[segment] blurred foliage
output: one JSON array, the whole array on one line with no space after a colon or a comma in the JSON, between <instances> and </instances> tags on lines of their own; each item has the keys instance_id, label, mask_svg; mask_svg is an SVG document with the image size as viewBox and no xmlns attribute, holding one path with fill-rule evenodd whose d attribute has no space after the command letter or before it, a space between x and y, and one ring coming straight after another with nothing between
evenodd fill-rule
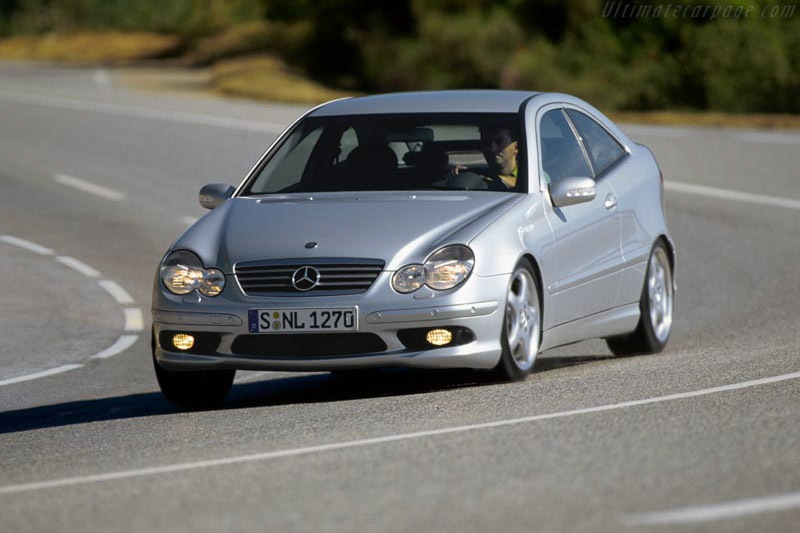
<instances>
[{"instance_id":1,"label":"blurred foliage","mask_svg":"<svg viewBox=\"0 0 800 533\"><path fill-rule=\"evenodd\" d=\"M18 33L72 32L85 29L106 30L110 29L172 33L189 38L212 33L237 22L261 18L265 10L262 0L15 0L0 0L0 23L4 22L0 32L7 34Z\"/></svg>"},{"instance_id":2,"label":"blurred foliage","mask_svg":"<svg viewBox=\"0 0 800 533\"><path fill-rule=\"evenodd\" d=\"M372 91L488 87L571 92L607 109L705 109L739 112L800 112L800 10L794 0L741 0L709 2L701 0L399 0L385 4L363 0L0 0L0 33L6 34L105 30L152 31L180 36L193 64L208 64L227 57L270 53L310 78L340 88ZM692 16L618 16L626 9L664 9L668 5ZM789 16L762 17L762 9L777 6L796 10ZM729 17L719 16L726 7Z\"/></svg>"},{"instance_id":3,"label":"blurred foliage","mask_svg":"<svg viewBox=\"0 0 800 533\"><path fill-rule=\"evenodd\" d=\"M210 84L215 91L231 95L262 99L274 102L284 102L316 104L335 99L353 95L352 93L334 90L324 86L294 72L278 59L271 56L252 55L247 57L232 59L218 63L212 68Z\"/></svg>"},{"instance_id":4,"label":"blurred foliage","mask_svg":"<svg viewBox=\"0 0 800 533\"><path fill-rule=\"evenodd\" d=\"M148 59L155 59L171 56L181 49L180 39L172 35L126 31L94 31L90 32L72 32L68 34L59 34L51 33L40 36L32 35L18 35L0 40L0 58L37 59L82 64L99 64L120 65Z\"/></svg>"},{"instance_id":5,"label":"blurred foliage","mask_svg":"<svg viewBox=\"0 0 800 533\"><path fill-rule=\"evenodd\" d=\"M199 38L187 53L187 58L189 63L197 66L208 65L223 59L267 52L289 59L301 57L305 51L305 43L309 36L311 28L307 21L301 21L277 24L266 20L254 20L233 25L215 34Z\"/></svg>"}]
</instances>

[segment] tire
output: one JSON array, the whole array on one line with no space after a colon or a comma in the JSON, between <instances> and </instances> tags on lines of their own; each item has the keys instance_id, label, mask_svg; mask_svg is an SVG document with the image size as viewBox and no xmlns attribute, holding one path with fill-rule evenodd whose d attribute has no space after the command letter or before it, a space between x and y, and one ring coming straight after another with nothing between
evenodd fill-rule
<instances>
[{"instance_id":1,"label":"tire","mask_svg":"<svg viewBox=\"0 0 800 533\"><path fill-rule=\"evenodd\" d=\"M501 342L502 350L500 360L493 371L497 378L506 381L520 381L525 379L532 371L541 342L542 321L541 302L534 270L529 262L523 258L514 270L509 283L506 299L506 306L501 333Z\"/></svg>"},{"instance_id":2,"label":"tire","mask_svg":"<svg viewBox=\"0 0 800 533\"><path fill-rule=\"evenodd\" d=\"M153 363L156 376L162 392L169 402L179 407L192 409L213 407L221 405L231 389L235 375L235 370L194 371L178 372L167 371L159 365L153 353Z\"/></svg>"},{"instance_id":3,"label":"tire","mask_svg":"<svg viewBox=\"0 0 800 533\"><path fill-rule=\"evenodd\" d=\"M632 333L626 335L607 338L606 343L614 355L633 355L654 354L663 351L667 344L672 328L674 301L674 290L672 272L669 259L669 253L662 242L658 241L654 246L651 252L640 299L640 319L636 328Z\"/></svg>"}]
</instances>

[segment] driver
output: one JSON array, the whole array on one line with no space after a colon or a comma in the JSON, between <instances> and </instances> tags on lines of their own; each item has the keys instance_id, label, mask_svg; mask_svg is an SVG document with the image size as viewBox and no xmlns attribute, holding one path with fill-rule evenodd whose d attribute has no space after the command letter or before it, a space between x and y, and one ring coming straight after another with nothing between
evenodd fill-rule
<instances>
[{"instance_id":1,"label":"driver","mask_svg":"<svg viewBox=\"0 0 800 533\"><path fill-rule=\"evenodd\" d=\"M480 138L481 150L488 164L488 173L482 177L486 184L486 188L493 190L506 190L514 188L517 182L518 168L518 142L516 132L507 127L499 126L485 126L480 128ZM448 179L452 180L461 173L468 170L474 175L474 171L463 165L457 165L449 172Z\"/></svg>"},{"instance_id":2,"label":"driver","mask_svg":"<svg viewBox=\"0 0 800 533\"><path fill-rule=\"evenodd\" d=\"M508 189L514 188L516 184L518 171L518 141L515 134L510 129L502 127L487 127L480 130L481 148L489 166L490 179L497 180Z\"/></svg>"}]
</instances>

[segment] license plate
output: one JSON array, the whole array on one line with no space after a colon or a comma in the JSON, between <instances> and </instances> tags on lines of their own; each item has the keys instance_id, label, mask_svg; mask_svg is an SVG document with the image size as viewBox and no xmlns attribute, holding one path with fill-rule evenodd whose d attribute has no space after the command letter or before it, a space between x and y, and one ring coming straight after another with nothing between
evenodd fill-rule
<instances>
[{"instance_id":1,"label":"license plate","mask_svg":"<svg viewBox=\"0 0 800 533\"><path fill-rule=\"evenodd\" d=\"M293 309L288 310L276 309L249 309L249 333L315 332L346 331L358 331L357 308L353 307L341 308Z\"/></svg>"}]
</instances>

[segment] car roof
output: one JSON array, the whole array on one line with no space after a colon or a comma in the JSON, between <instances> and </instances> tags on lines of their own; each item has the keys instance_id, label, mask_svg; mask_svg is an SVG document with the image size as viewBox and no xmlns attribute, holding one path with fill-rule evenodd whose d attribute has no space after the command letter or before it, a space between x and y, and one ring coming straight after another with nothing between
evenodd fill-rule
<instances>
[{"instance_id":1,"label":"car roof","mask_svg":"<svg viewBox=\"0 0 800 533\"><path fill-rule=\"evenodd\" d=\"M390 93L336 100L320 106L308 115L313 117L365 114L415 113L465 113L476 112L499 113L517 113L525 100L540 93L524 91L488 90L451 90L449 91L430 91Z\"/></svg>"}]
</instances>

